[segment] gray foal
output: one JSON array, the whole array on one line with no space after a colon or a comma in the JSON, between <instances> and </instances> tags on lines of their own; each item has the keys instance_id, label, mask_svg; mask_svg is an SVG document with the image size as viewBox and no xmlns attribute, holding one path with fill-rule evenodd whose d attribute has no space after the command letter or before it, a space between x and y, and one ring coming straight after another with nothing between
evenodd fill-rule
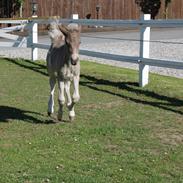
<instances>
[{"instance_id":1,"label":"gray foal","mask_svg":"<svg viewBox=\"0 0 183 183\"><path fill-rule=\"evenodd\" d=\"M48 52L46 62L47 60L47 68L49 76L49 81L51 90L50 91L50 97L48 103L48 115L54 114L54 93L56 81L58 79L59 96L58 100L59 104L58 116L58 120L62 121L63 111L63 107L65 103L65 97L64 92L66 93L67 101L67 105L69 112L69 116L70 120L73 120L75 116L74 104L80 100L79 90L80 68L79 53L80 37L81 27L78 25L73 23L66 26L60 25L54 22L49 25L48 29L48 33L51 39L51 46ZM72 97L70 91L70 85L72 81L74 90Z\"/></svg>"}]
</instances>

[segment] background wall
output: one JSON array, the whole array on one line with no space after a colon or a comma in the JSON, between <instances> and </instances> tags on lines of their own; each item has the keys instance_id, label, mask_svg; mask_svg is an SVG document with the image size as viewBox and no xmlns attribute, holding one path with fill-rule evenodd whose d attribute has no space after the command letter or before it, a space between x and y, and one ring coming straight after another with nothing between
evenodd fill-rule
<instances>
[{"instance_id":1,"label":"background wall","mask_svg":"<svg viewBox=\"0 0 183 183\"><path fill-rule=\"evenodd\" d=\"M138 19L140 14L140 12L139 7L135 4L135 0L37 0L39 6L38 11L38 16L44 17L45 16L60 16L63 18L70 18L72 13L78 13L80 18L85 18L87 14L91 13L91 18L97 18L96 6L99 4L101 8L99 12L99 18L106 19ZM183 18L183 0L172 0L169 7L168 12L168 18ZM23 11L23 17L27 17L31 16L31 4L29 0L26 0ZM160 10L157 18L163 18L164 16L164 0L162 0L161 8Z\"/></svg>"},{"instance_id":2,"label":"background wall","mask_svg":"<svg viewBox=\"0 0 183 183\"><path fill-rule=\"evenodd\" d=\"M59 16L62 18L70 18L72 13L78 13L80 18L86 18L86 14L91 14L91 18L97 18L96 6L98 5L102 6L99 12L99 18L106 19L139 19L140 13L140 8L136 5L135 0L37 0L38 4L38 17L53 16ZM16 5L15 0L0 0L0 18L11 17L19 17L18 8ZM168 18L172 19L176 18L176 19L180 18L183 19L183 0L174 0L169 4L168 13ZM31 17L31 0L25 0L23 8L23 17ZM164 10L165 12L165 0L161 0L161 8L157 17L155 18L165 18Z\"/></svg>"}]
</instances>

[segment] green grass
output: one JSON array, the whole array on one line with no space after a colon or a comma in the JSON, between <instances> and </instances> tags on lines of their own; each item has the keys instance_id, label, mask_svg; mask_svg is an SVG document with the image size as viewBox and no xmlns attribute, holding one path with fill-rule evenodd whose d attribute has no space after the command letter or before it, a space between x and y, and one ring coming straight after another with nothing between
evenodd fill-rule
<instances>
[{"instance_id":1,"label":"green grass","mask_svg":"<svg viewBox=\"0 0 183 183\"><path fill-rule=\"evenodd\" d=\"M72 123L67 122L56 124L52 124L47 116L47 103L49 92L48 78L44 63L40 62L35 63L23 60L0 59L0 183L40 183L44 182L59 183L127 183L167 183L171 182L178 183L183 182L183 80L170 77L166 77L150 74L150 84L144 88L138 87L138 74L136 71L107 66L94 63L81 62L81 76L80 89L81 99L76 108L76 120ZM64 119L68 121L68 112L64 112Z\"/></svg>"}]
</instances>

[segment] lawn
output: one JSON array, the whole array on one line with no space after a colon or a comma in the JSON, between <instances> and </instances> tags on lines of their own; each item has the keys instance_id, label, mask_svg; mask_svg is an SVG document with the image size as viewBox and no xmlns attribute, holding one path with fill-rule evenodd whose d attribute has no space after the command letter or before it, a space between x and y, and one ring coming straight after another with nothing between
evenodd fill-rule
<instances>
[{"instance_id":1,"label":"lawn","mask_svg":"<svg viewBox=\"0 0 183 183\"><path fill-rule=\"evenodd\" d=\"M64 119L65 122L53 124L51 119L47 116L47 103L49 92L48 78L44 62L31 62L27 60L1 59L0 60L0 183L42 183L46 182L55 183L153 183L179 183L183 182L183 80L170 77L161 76L153 74L150 75L150 84L144 88L138 87L138 72L131 70L82 61L81 64L81 77L80 88L81 100L76 106L76 120L71 123L68 120L68 113L65 108Z\"/></svg>"}]
</instances>

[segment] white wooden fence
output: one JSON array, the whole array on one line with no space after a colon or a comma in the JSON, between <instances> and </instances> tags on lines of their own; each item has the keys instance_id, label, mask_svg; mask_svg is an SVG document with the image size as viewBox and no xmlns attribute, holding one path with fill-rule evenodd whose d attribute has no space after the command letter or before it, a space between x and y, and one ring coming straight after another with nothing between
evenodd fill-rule
<instances>
[{"instance_id":1,"label":"white wooden fence","mask_svg":"<svg viewBox=\"0 0 183 183\"><path fill-rule=\"evenodd\" d=\"M183 69L183 62L178 61L174 60L167 60L153 59L149 58L150 40L150 27L183 27L183 20L150 20L150 15L143 15L140 20L105 20L71 19L61 19L57 22L64 24L73 23L77 23L82 25L97 26L127 27L140 28L140 49L139 56L136 57L132 56L128 56L96 52L88 50L80 50L80 55L84 55L112 60L127 62L135 63L139 65L139 85L143 87L148 84L149 76L149 66L153 66L170 68L179 69ZM13 35L7 34L7 33L14 28L16 30L20 29L26 26L29 31L29 35L26 39L27 39L27 47L32 47L32 60L34 61L38 59L38 48L44 49L48 49L49 45L42 44L38 43L38 24L48 24L53 20L49 19L41 19L35 18L37 19L25 20L12 20L6 21L0 20L0 23L20 24L22 25L8 28L0 29L0 37L5 37L9 39L16 40L14 46L21 46L22 40L18 37ZM23 38L24 42L25 42L25 38Z\"/></svg>"},{"instance_id":2,"label":"white wooden fence","mask_svg":"<svg viewBox=\"0 0 183 183\"><path fill-rule=\"evenodd\" d=\"M1 40L2 38L4 39L0 41L0 47L8 46L15 47L22 47L24 42L26 42L26 38L24 37L19 36L11 34L11 32L16 31L20 31L24 29L25 27L26 25L27 27L28 20L0 20L0 24L12 24L14 25L15 23L15 26L8 27L2 28L0 30L0 36ZM7 39L12 41L14 42L8 42L3 40Z\"/></svg>"}]
</instances>

